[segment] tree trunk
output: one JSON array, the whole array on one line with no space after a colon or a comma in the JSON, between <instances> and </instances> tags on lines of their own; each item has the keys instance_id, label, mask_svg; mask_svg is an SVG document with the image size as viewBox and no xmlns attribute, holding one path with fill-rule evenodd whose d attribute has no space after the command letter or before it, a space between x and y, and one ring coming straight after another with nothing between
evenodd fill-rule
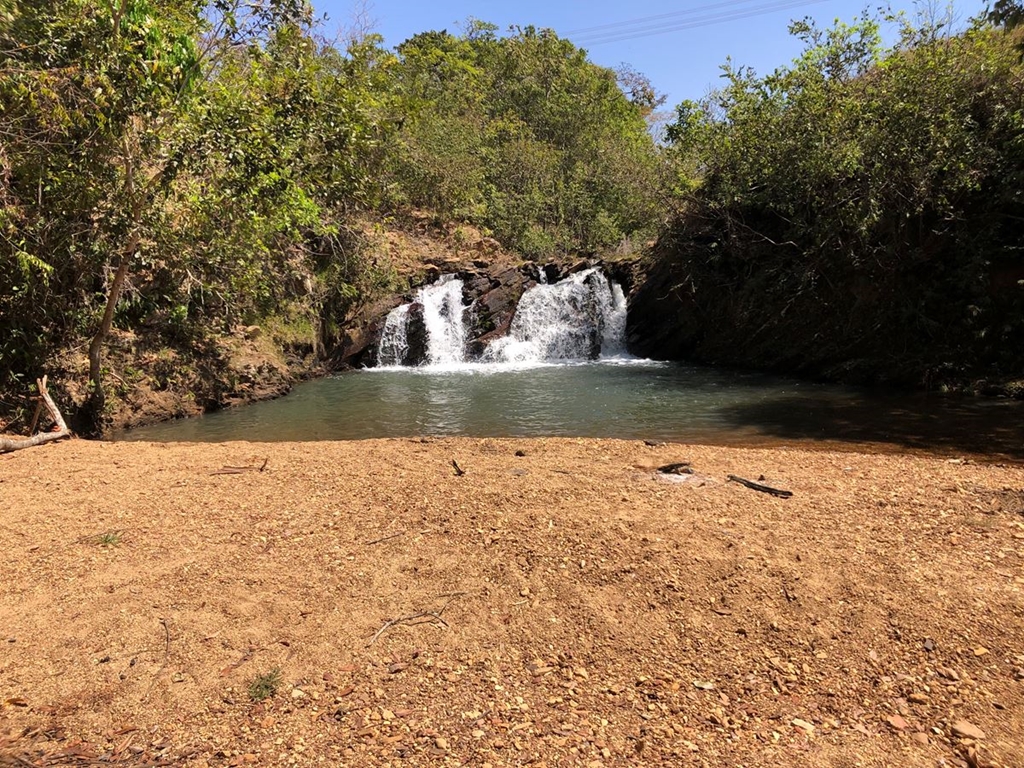
<instances>
[{"instance_id":1,"label":"tree trunk","mask_svg":"<svg viewBox=\"0 0 1024 768\"><path fill-rule=\"evenodd\" d=\"M105 402L105 395L102 379L102 349L111 327L116 306L123 288L131 260L133 259L141 237L141 229L137 227L132 233L126 246L110 287L104 312L100 325L92 339L89 348L89 377L91 389L89 408L93 427L97 427Z\"/></svg>"},{"instance_id":2,"label":"tree trunk","mask_svg":"<svg viewBox=\"0 0 1024 768\"><path fill-rule=\"evenodd\" d=\"M71 436L71 432L66 425L61 413L47 391L47 377L37 380L40 402L48 411L56 426L56 430L33 435L27 438L8 438L0 437L0 453L5 453L36 446L62 439Z\"/></svg>"}]
</instances>

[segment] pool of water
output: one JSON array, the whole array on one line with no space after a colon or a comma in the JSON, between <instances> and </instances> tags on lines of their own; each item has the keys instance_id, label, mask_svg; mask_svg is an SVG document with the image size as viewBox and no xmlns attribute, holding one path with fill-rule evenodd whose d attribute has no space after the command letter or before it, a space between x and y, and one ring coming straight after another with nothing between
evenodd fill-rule
<instances>
[{"instance_id":1,"label":"pool of water","mask_svg":"<svg viewBox=\"0 0 1024 768\"><path fill-rule=\"evenodd\" d=\"M423 436L561 436L606 437L753 445L808 442L879 446L1024 458L1024 402L934 395L882 393L707 367L628 359L612 359L586 363L513 365L464 364L446 367L372 369L350 372L302 384L285 398L138 429L118 435L114 439L164 441L304 441Z\"/></svg>"}]
</instances>

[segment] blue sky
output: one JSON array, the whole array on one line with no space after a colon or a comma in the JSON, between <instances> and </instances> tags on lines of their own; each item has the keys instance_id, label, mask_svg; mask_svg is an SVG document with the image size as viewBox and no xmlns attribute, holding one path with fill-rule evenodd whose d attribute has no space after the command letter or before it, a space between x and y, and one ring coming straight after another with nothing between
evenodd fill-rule
<instances>
[{"instance_id":1,"label":"blue sky","mask_svg":"<svg viewBox=\"0 0 1024 768\"><path fill-rule=\"evenodd\" d=\"M591 61L610 68L626 62L648 76L658 91L668 95L667 108L687 98L697 99L719 83L720 66L730 55L735 63L754 67L762 75L791 60L800 52L799 42L787 35L788 20L810 16L826 27L836 18L852 22L865 8L878 9L879 3L860 0L726 0L637 0L627 3L604 0L494 0L487 2L463 0L313 0L316 10L329 16L328 30L349 27L360 6L365 6L363 16L372 20L372 30L383 35L388 46L394 46L418 32L443 29L456 32L459 23L470 16L497 24L503 31L510 25L549 27L587 49ZM957 0L948 6L940 0L929 4L944 10L949 6L962 23L985 8L984 0ZM588 45L600 35L613 35L639 29L643 37ZM923 6L909 0L893 0L891 8L914 13ZM728 19L716 24L704 24L713 17ZM790 7L765 13L759 12L786 4ZM650 19L643 23L626 24L637 19Z\"/></svg>"}]
</instances>

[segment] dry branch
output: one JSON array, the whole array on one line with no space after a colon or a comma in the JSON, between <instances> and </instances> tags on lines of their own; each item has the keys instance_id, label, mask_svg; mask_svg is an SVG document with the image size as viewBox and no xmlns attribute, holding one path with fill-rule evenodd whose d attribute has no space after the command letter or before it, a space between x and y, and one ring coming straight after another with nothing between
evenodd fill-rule
<instances>
[{"instance_id":1,"label":"dry branch","mask_svg":"<svg viewBox=\"0 0 1024 768\"><path fill-rule=\"evenodd\" d=\"M440 596L449 598L442 607L436 610L420 611L407 616L387 620L368 642L367 647L372 646L387 629L402 624L414 624L438 622L446 627L450 625L440 616L452 602L467 593L461 592Z\"/></svg>"},{"instance_id":2,"label":"dry branch","mask_svg":"<svg viewBox=\"0 0 1024 768\"><path fill-rule=\"evenodd\" d=\"M4 453L37 446L72 436L71 432L66 425L62 415L47 391L47 376L44 376L36 381L39 392L38 398L40 406L45 407L54 423L55 429L51 431L38 433L26 438L12 438L0 437L0 453ZM37 420L33 419L33 426Z\"/></svg>"},{"instance_id":3,"label":"dry branch","mask_svg":"<svg viewBox=\"0 0 1024 768\"><path fill-rule=\"evenodd\" d=\"M366 542L366 546L370 546L395 538L402 536L405 532L404 531L400 532L394 533Z\"/></svg>"},{"instance_id":4,"label":"dry branch","mask_svg":"<svg viewBox=\"0 0 1024 768\"><path fill-rule=\"evenodd\" d=\"M262 465L258 467L253 465L245 466L237 466L225 465L219 470L214 471L209 474L214 475L241 474L251 471L262 473L266 468L269 461L269 457L263 460Z\"/></svg>"},{"instance_id":5,"label":"dry branch","mask_svg":"<svg viewBox=\"0 0 1024 768\"><path fill-rule=\"evenodd\" d=\"M758 483L731 474L726 477L730 481L738 483L750 489L781 498L790 498L793 494L791 491L778 489Z\"/></svg>"}]
</instances>

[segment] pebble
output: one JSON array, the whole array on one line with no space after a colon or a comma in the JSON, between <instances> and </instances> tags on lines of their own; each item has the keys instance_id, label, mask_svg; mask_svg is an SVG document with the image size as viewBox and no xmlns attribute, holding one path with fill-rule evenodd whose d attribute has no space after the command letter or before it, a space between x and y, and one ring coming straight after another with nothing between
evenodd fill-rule
<instances>
[{"instance_id":1,"label":"pebble","mask_svg":"<svg viewBox=\"0 0 1024 768\"><path fill-rule=\"evenodd\" d=\"M887 718L886 722L892 727L898 730L904 730L909 728L909 724L901 715L894 715Z\"/></svg>"},{"instance_id":2,"label":"pebble","mask_svg":"<svg viewBox=\"0 0 1024 768\"><path fill-rule=\"evenodd\" d=\"M907 698L909 702L916 704L926 704L929 702L929 698L926 694L918 692L910 694Z\"/></svg>"},{"instance_id":3,"label":"pebble","mask_svg":"<svg viewBox=\"0 0 1024 768\"><path fill-rule=\"evenodd\" d=\"M979 728L968 721L964 720L960 720L953 724L952 729L953 734L959 737L979 740L986 738L986 734Z\"/></svg>"},{"instance_id":4,"label":"pebble","mask_svg":"<svg viewBox=\"0 0 1024 768\"><path fill-rule=\"evenodd\" d=\"M435 745L437 749L447 751L449 746L449 744L446 738L439 736L435 738Z\"/></svg>"}]
</instances>

